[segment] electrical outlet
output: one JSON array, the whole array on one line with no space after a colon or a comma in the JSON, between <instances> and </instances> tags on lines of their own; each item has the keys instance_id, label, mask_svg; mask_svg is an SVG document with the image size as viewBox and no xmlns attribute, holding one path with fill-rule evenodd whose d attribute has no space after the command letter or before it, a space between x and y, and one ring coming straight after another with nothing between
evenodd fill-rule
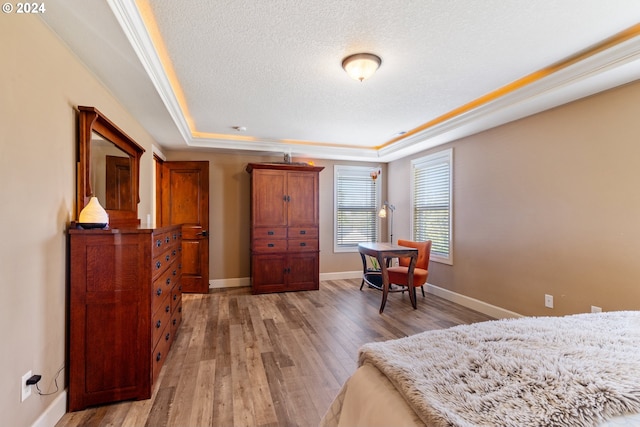
<instances>
[{"instance_id":1,"label":"electrical outlet","mask_svg":"<svg viewBox=\"0 0 640 427\"><path fill-rule=\"evenodd\" d=\"M602 312L602 308L597 306L591 306L591 313L600 313Z\"/></svg>"},{"instance_id":2,"label":"electrical outlet","mask_svg":"<svg viewBox=\"0 0 640 427\"><path fill-rule=\"evenodd\" d=\"M549 308L553 308L553 296L548 294L545 294L545 307Z\"/></svg>"},{"instance_id":3,"label":"electrical outlet","mask_svg":"<svg viewBox=\"0 0 640 427\"><path fill-rule=\"evenodd\" d=\"M29 371L23 375L21 379L21 400L22 402L26 400L31 394L32 390L32 386L26 384L27 380L32 377L32 371Z\"/></svg>"}]
</instances>

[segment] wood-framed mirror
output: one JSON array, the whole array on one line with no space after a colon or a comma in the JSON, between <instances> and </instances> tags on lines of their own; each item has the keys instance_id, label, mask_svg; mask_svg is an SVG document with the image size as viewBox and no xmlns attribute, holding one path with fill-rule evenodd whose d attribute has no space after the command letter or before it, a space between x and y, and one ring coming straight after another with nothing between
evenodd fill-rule
<instances>
[{"instance_id":1,"label":"wood-framed mirror","mask_svg":"<svg viewBox=\"0 0 640 427\"><path fill-rule=\"evenodd\" d=\"M140 159L145 150L94 107L78 106L79 116L79 131L77 193L77 218L92 196L97 197L99 202L109 215L109 224L111 228L139 225L137 210L139 200L139 181Z\"/></svg>"}]
</instances>

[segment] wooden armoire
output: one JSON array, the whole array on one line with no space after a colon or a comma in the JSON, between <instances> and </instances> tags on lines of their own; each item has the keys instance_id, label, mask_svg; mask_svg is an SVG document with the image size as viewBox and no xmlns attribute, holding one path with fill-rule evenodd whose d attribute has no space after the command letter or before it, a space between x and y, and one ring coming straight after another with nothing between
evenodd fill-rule
<instances>
[{"instance_id":1,"label":"wooden armoire","mask_svg":"<svg viewBox=\"0 0 640 427\"><path fill-rule=\"evenodd\" d=\"M319 172L325 168L298 164L260 163L250 163L245 170L251 174L251 285L253 294L263 293L319 289Z\"/></svg>"}]
</instances>

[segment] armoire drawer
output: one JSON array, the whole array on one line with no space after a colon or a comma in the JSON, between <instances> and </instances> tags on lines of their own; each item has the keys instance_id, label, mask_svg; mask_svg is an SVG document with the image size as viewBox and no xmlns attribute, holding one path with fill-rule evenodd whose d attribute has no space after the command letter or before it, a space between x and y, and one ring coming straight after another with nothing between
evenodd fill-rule
<instances>
[{"instance_id":1,"label":"armoire drawer","mask_svg":"<svg viewBox=\"0 0 640 427\"><path fill-rule=\"evenodd\" d=\"M279 252L283 252L287 250L287 239L257 239L253 241L252 250L255 252L266 253Z\"/></svg>"},{"instance_id":2,"label":"armoire drawer","mask_svg":"<svg viewBox=\"0 0 640 427\"><path fill-rule=\"evenodd\" d=\"M317 238L309 238L307 239L289 239L288 242L287 250L296 252L301 251L319 251L319 243Z\"/></svg>"},{"instance_id":3,"label":"armoire drawer","mask_svg":"<svg viewBox=\"0 0 640 427\"><path fill-rule=\"evenodd\" d=\"M307 238L318 238L318 227L289 227L288 230L287 236L289 239L296 238L304 239Z\"/></svg>"},{"instance_id":4,"label":"armoire drawer","mask_svg":"<svg viewBox=\"0 0 640 427\"><path fill-rule=\"evenodd\" d=\"M287 237L287 227L254 227L252 235L253 239L283 239Z\"/></svg>"}]
</instances>

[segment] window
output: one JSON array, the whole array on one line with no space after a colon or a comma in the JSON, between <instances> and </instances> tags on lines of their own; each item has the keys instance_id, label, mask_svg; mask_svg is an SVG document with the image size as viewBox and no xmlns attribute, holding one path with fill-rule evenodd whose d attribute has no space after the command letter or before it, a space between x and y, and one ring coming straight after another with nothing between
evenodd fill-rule
<instances>
[{"instance_id":1,"label":"window","mask_svg":"<svg viewBox=\"0 0 640 427\"><path fill-rule=\"evenodd\" d=\"M441 152L418 159L412 161L412 231L413 239L417 241L432 240L431 260L452 265L452 252L451 248L452 236L451 216L452 208L452 149Z\"/></svg>"},{"instance_id":2,"label":"window","mask_svg":"<svg viewBox=\"0 0 640 427\"><path fill-rule=\"evenodd\" d=\"M357 245L361 242L376 242L379 234L379 225L377 213L380 205L380 178L374 181L371 177L371 172L380 168L378 167L346 166L335 165L334 170L334 186L335 192L334 201L335 205L334 214L334 252L352 252L357 251Z\"/></svg>"}]
</instances>

